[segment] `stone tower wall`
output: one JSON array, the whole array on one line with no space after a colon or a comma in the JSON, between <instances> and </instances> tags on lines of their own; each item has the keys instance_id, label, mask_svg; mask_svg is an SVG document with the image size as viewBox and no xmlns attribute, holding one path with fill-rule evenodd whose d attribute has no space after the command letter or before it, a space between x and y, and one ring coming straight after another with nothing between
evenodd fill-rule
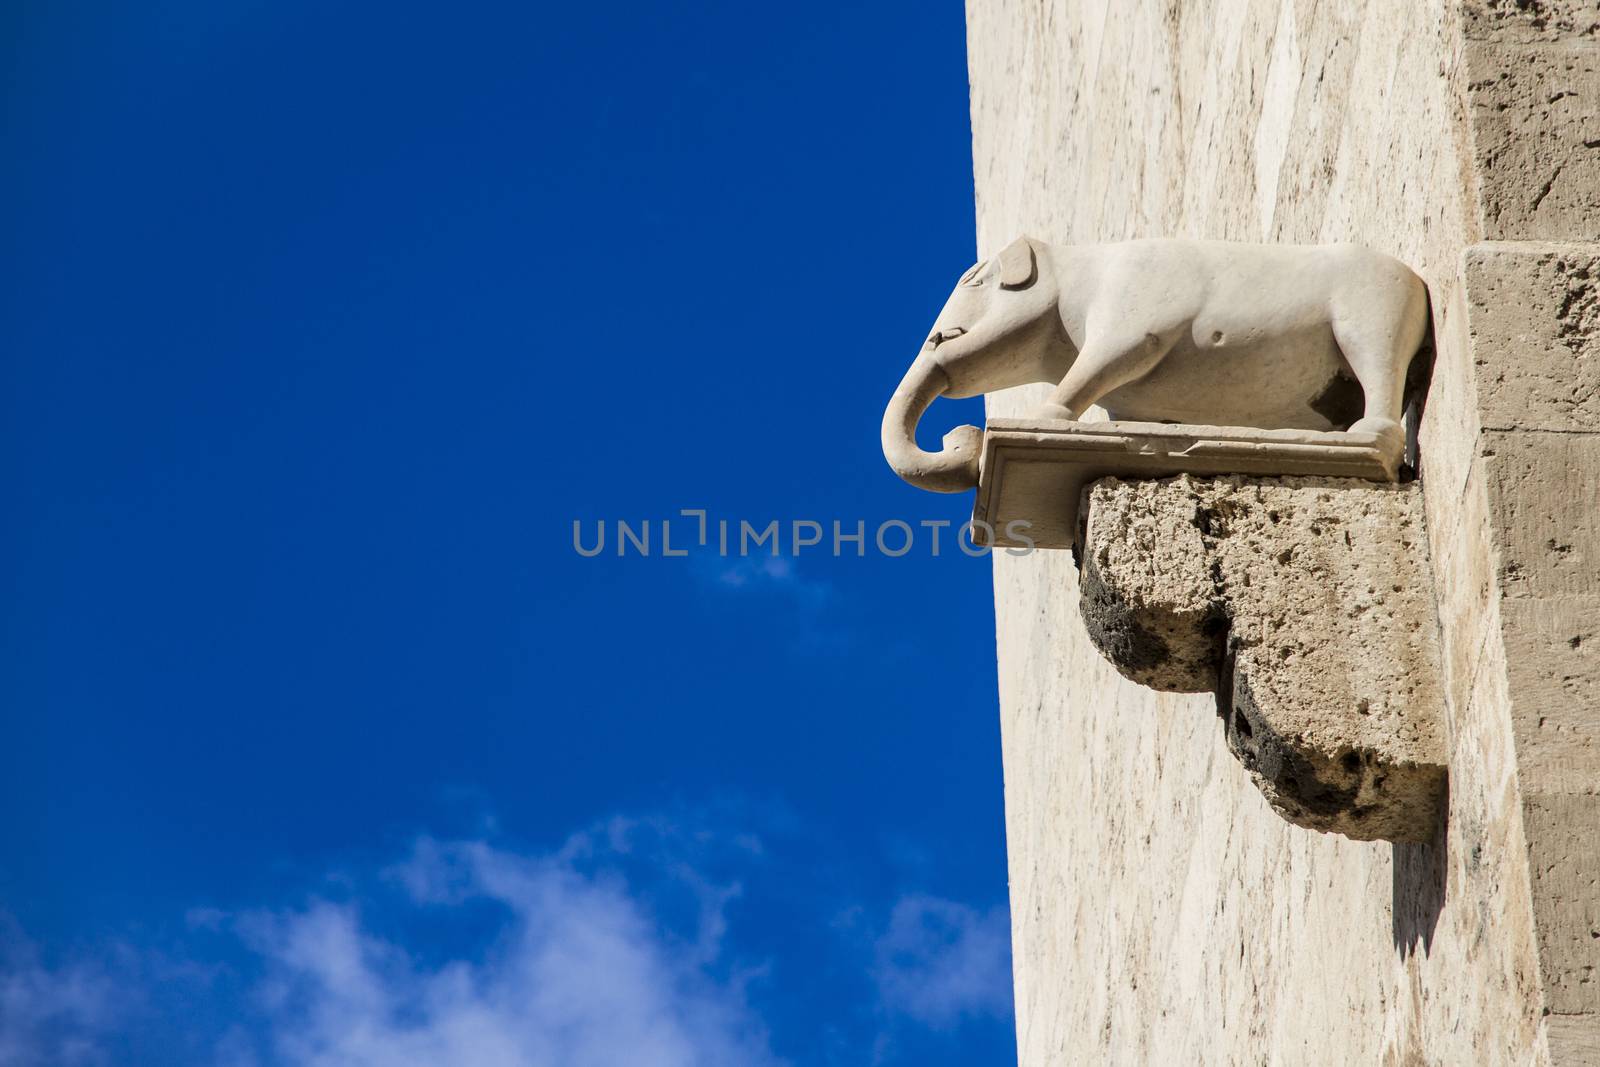
<instances>
[{"instance_id":1,"label":"stone tower wall","mask_svg":"<svg viewBox=\"0 0 1600 1067\"><path fill-rule=\"evenodd\" d=\"M1440 625L1451 780L1446 828L1433 844L1360 843L1287 825L1270 809L1226 747L1211 697L1159 694L1122 679L1089 643L1079 616L1077 574L1066 552L994 559L1020 1053L1023 1067L1095 1063L1600 1063L1600 447L1600 147L1600 5L1557 0L968 0L979 253L992 254L1018 235L1082 243L1152 236L1368 245L1406 260L1430 285L1437 358L1420 436L1427 539ZM1036 386L990 397L990 415L1021 415L1045 393Z\"/></svg>"}]
</instances>

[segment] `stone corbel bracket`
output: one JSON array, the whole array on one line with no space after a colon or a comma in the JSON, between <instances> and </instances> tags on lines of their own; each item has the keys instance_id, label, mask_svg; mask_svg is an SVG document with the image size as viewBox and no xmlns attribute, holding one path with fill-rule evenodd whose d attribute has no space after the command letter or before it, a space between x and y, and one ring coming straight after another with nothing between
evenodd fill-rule
<instances>
[{"instance_id":1,"label":"stone corbel bracket","mask_svg":"<svg viewBox=\"0 0 1600 1067\"><path fill-rule=\"evenodd\" d=\"M1436 832L1447 778L1437 626L1426 563L1421 487L1331 477L1179 476L1162 480L1123 481L1111 476L1089 483L1082 496L1086 517L1080 553L1081 610L1093 642L1126 677L1161 691L1214 693L1229 745L1274 809L1293 824L1363 840L1428 841Z\"/></svg>"}]
</instances>

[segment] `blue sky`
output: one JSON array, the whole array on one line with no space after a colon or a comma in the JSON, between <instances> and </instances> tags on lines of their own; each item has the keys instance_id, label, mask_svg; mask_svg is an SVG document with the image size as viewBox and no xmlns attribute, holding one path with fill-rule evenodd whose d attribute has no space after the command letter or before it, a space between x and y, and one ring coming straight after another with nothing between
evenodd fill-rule
<instances>
[{"instance_id":1,"label":"blue sky","mask_svg":"<svg viewBox=\"0 0 1600 1067\"><path fill-rule=\"evenodd\" d=\"M114 6L50 0L0 8L3 243L0 292L1 692L9 726L0 764L0 1064L984 1065L1013 1061L990 563L949 551L741 560L577 555L571 523L666 518L687 507L751 523L965 519L970 499L929 495L898 483L876 450L881 408L974 247L962 5L178 3ZM976 402L944 403L929 431L977 418Z\"/></svg>"}]
</instances>

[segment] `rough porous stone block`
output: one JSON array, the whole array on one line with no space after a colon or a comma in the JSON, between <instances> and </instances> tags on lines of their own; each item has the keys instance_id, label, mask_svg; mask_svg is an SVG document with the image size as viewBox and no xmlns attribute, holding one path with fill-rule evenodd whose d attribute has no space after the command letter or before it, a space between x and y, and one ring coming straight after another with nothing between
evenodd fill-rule
<instances>
[{"instance_id":1,"label":"rough porous stone block","mask_svg":"<svg viewBox=\"0 0 1600 1067\"><path fill-rule=\"evenodd\" d=\"M1600 1063L1600 1026L1596 1025L1594 1013L1583 1013L1576 1015L1551 1014L1546 1019L1549 1062L1556 1065L1572 1064L1583 1065Z\"/></svg>"},{"instance_id":2,"label":"rough porous stone block","mask_svg":"<svg viewBox=\"0 0 1600 1067\"><path fill-rule=\"evenodd\" d=\"M1464 256L1463 273L1469 298L1468 322L1481 420L1484 428L1531 430L1600 430L1600 244L1486 243L1471 247ZM1600 160L1600 150L1590 152Z\"/></svg>"},{"instance_id":3,"label":"rough porous stone block","mask_svg":"<svg viewBox=\"0 0 1600 1067\"><path fill-rule=\"evenodd\" d=\"M1600 434L1577 433L1485 432L1479 446L1491 517L1490 524L1499 558L1498 584L1504 597L1600 596Z\"/></svg>"},{"instance_id":4,"label":"rough porous stone block","mask_svg":"<svg viewBox=\"0 0 1600 1067\"><path fill-rule=\"evenodd\" d=\"M1215 691L1228 742L1273 808L1295 824L1363 840L1428 841L1436 831L1446 777L1437 625L1427 567L1421 496L1416 486L1378 486L1340 478L1179 478L1160 481L1101 480L1088 489L1089 523L1081 562L1081 608L1092 640L1126 677L1165 691Z\"/></svg>"},{"instance_id":5,"label":"rough porous stone block","mask_svg":"<svg viewBox=\"0 0 1600 1067\"><path fill-rule=\"evenodd\" d=\"M1551 1014L1571 1015L1600 1013L1600 870L1593 859L1600 836L1600 796L1535 793L1524 796L1523 817L1528 839L1535 923L1545 970L1545 1007Z\"/></svg>"},{"instance_id":6,"label":"rough porous stone block","mask_svg":"<svg viewBox=\"0 0 1600 1067\"><path fill-rule=\"evenodd\" d=\"M1508 598L1500 604L1500 639L1504 645L1508 688L1521 713L1514 718L1520 776L1525 784L1545 791L1600 792L1600 596L1544 598ZM1600 865L1600 836L1596 836L1596 863Z\"/></svg>"},{"instance_id":7,"label":"rough porous stone block","mask_svg":"<svg viewBox=\"0 0 1600 1067\"><path fill-rule=\"evenodd\" d=\"M1600 32L1600 6L1592 0L1463 0L1464 34L1470 39L1529 42L1594 39Z\"/></svg>"},{"instance_id":8,"label":"rough porous stone block","mask_svg":"<svg viewBox=\"0 0 1600 1067\"><path fill-rule=\"evenodd\" d=\"M1600 154L1593 145L1600 142L1600 48L1586 41L1550 45L1511 45L1474 41L1465 49L1474 151L1478 165L1478 196L1484 236L1499 240L1593 240L1600 236Z\"/></svg>"}]
</instances>

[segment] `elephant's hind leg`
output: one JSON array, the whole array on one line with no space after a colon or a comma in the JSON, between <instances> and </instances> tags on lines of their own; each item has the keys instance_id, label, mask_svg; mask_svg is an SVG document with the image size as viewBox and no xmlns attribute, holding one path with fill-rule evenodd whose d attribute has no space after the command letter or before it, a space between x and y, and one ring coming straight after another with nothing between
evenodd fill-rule
<instances>
[{"instance_id":1,"label":"elephant's hind leg","mask_svg":"<svg viewBox=\"0 0 1600 1067\"><path fill-rule=\"evenodd\" d=\"M1370 432L1394 439L1403 447L1404 435L1402 424L1407 372L1426 335L1428 324L1428 298L1421 280L1406 272L1406 277L1392 279L1392 285L1366 287L1354 293L1339 293L1333 302L1332 327L1337 344L1364 392L1363 416L1348 428L1351 432Z\"/></svg>"},{"instance_id":2,"label":"elephant's hind leg","mask_svg":"<svg viewBox=\"0 0 1600 1067\"><path fill-rule=\"evenodd\" d=\"M1089 407L1114 390L1143 377L1156 367L1172 348L1176 338L1175 332L1166 337L1151 332L1134 338L1118 337L1111 340L1086 343L1067 373L1037 414L1045 418L1076 420Z\"/></svg>"}]
</instances>

